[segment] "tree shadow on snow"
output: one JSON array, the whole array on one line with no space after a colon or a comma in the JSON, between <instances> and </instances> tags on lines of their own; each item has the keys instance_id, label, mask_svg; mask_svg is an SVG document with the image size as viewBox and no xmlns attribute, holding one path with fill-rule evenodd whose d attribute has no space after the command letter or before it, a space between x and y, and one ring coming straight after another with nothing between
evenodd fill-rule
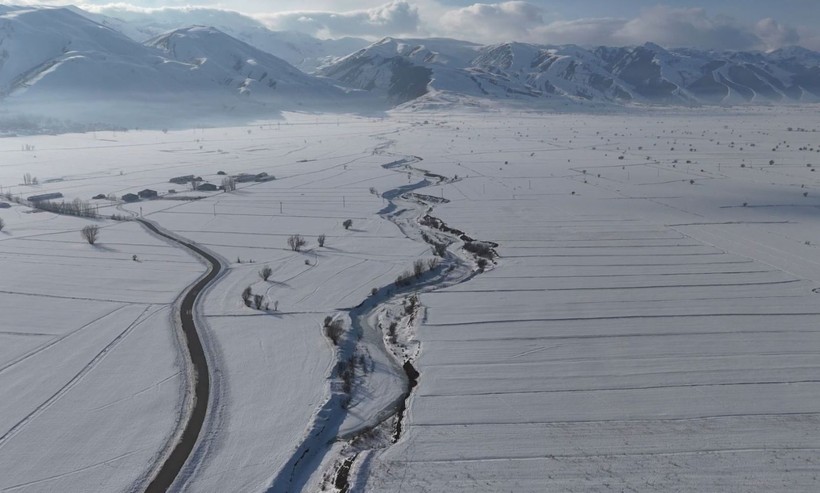
<instances>
[{"instance_id":1,"label":"tree shadow on snow","mask_svg":"<svg viewBox=\"0 0 820 493\"><path fill-rule=\"evenodd\" d=\"M91 246L96 250L103 252L114 253L120 253L120 250L100 244L95 244Z\"/></svg>"}]
</instances>

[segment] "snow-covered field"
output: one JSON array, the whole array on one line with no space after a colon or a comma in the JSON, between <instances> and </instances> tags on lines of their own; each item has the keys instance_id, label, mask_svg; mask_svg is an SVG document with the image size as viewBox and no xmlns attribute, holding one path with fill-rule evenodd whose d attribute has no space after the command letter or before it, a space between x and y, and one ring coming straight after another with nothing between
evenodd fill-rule
<instances>
[{"instance_id":1,"label":"snow-covered field","mask_svg":"<svg viewBox=\"0 0 820 493\"><path fill-rule=\"evenodd\" d=\"M369 322L337 348L322 333L325 316L338 316L350 327L349 311L367 299L396 303L393 280L433 252L420 236L410 203L388 192L421 182L420 168L446 178L431 177L420 193L447 199L429 213L475 239L496 242L500 257L482 273L465 276L476 264L448 256L440 272L418 285L423 315L416 328L403 328L400 339L417 338L419 383L410 396L398 443L374 439L353 459L349 481L353 491L815 491L820 447L815 431L820 419L820 310L814 289L820 286L820 181L813 165L820 163L813 125L816 108L761 109L747 112L704 110L607 115L476 113L397 113L384 120L292 114L286 120L237 128L7 138L0 140L0 186L16 195L61 191L69 199L156 189L164 198L122 206L97 200L101 214L138 214L219 255L228 270L199 300L199 324L211 365L211 406L202 437L177 489L181 491L277 491L285 481L311 492L336 474L333 453L349 454L339 443L327 452L327 437L351 437L387 414L404 391L400 362L391 362ZM98 245L84 244L78 232L89 220L34 213L17 205L0 213L7 226L0 232L2 329L0 333L0 385L6 398L0 405L0 491L126 491L138 487L176 427L185 386L171 313L175 298L206 269L195 258L134 224L104 220ZM236 192L192 192L167 180L192 173L218 186L218 171L274 174L276 181L240 183ZM364 356L347 411L338 406L337 350ZM245 307L240 295L249 285L268 310ZM308 240L301 252L290 251L285 240L296 233ZM39 178L38 186L18 186L25 172ZM294 454L307 448L307 465L294 465ZM266 282L257 273L267 265L273 272Z\"/></svg>"},{"instance_id":2,"label":"snow-covered field","mask_svg":"<svg viewBox=\"0 0 820 493\"><path fill-rule=\"evenodd\" d=\"M87 221L42 213L34 214L19 206L0 211L6 225L0 235L0 260L2 276L0 347L0 470L1 491L121 491L144 475L174 429L182 404L182 385L171 318L171 306L181 290L204 270L198 260L144 232L136 223L105 223L101 229L102 241L92 247L77 234Z\"/></svg>"},{"instance_id":3,"label":"snow-covered field","mask_svg":"<svg viewBox=\"0 0 820 493\"><path fill-rule=\"evenodd\" d=\"M820 445L813 431L818 423L819 312L816 288L820 279L817 175L805 164L819 162L814 134L788 133L787 128L811 125L799 113L764 116L688 118L581 118L569 116L447 124L471 130L442 133L420 128L406 134L400 149L412 152L419 144L442 150L425 164L438 173L470 177L442 189L451 203L436 208L437 216L473 236L499 243L500 265L473 281L421 296L428 313L421 330L420 385L410 405L407 436L368 464L367 491L816 491Z\"/></svg>"}]
</instances>

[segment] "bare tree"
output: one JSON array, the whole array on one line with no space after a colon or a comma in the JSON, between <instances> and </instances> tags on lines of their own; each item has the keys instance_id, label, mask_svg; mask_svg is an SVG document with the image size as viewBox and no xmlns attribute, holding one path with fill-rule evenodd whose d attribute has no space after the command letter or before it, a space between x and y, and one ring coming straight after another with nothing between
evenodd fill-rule
<instances>
[{"instance_id":1,"label":"bare tree","mask_svg":"<svg viewBox=\"0 0 820 493\"><path fill-rule=\"evenodd\" d=\"M325 234L321 234L318 238L318 243L320 247L324 247L326 239L326 235Z\"/></svg>"},{"instance_id":2,"label":"bare tree","mask_svg":"<svg viewBox=\"0 0 820 493\"><path fill-rule=\"evenodd\" d=\"M272 270L269 266L265 266L264 268L260 270L258 274L264 281L268 281L268 280L272 273Z\"/></svg>"},{"instance_id":3,"label":"bare tree","mask_svg":"<svg viewBox=\"0 0 820 493\"><path fill-rule=\"evenodd\" d=\"M0 219L0 230L1 232L4 227L5 227L5 223L1 217Z\"/></svg>"},{"instance_id":4,"label":"bare tree","mask_svg":"<svg viewBox=\"0 0 820 493\"><path fill-rule=\"evenodd\" d=\"M330 338L334 345L338 345L341 337L344 331L344 322L340 319L335 320L329 316L325 318L324 323L325 335Z\"/></svg>"},{"instance_id":5,"label":"bare tree","mask_svg":"<svg viewBox=\"0 0 820 493\"><path fill-rule=\"evenodd\" d=\"M77 198L71 202L66 202L64 201L59 203L50 201L39 201L32 204L33 207L37 209L53 212L58 214L85 217L97 217L96 208L89 202Z\"/></svg>"},{"instance_id":6,"label":"bare tree","mask_svg":"<svg viewBox=\"0 0 820 493\"><path fill-rule=\"evenodd\" d=\"M292 235L288 238L287 243L291 250L299 252L298 251L307 244L306 240L300 235L296 234L297 235Z\"/></svg>"},{"instance_id":7,"label":"bare tree","mask_svg":"<svg viewBox=\"0 0 820 493\"><path fill-rule=\"evenodd\" d=\"M412 284L413 273L409 271L405 271L398 276L395 282L396 286L400 287L407 286Z\"/></svg>"},{"instance_id":8,"label":"bare tree","mask_svg":"<svg viewBox=\"0 0 820 493\"><path fill-rule=\"evenodd\" d=\"M343 226L345 229L349 229L352 226L353 222L351 219L348 219L343 222Z\"/></svg>"},{"instance_id":9,"label":"bare tree","mask_svg":"<svg viewBox=\"0 0 820 493\"><path fill-rule=\"evenodd\" d=\"M243 290L242 295L242 299L246 306L250 307L251 305L252 289L250 285Z\"/></svg>"},{"instance_id":10,"label":"bare tree","mask_svg":"<svg viewBox=\"0 0 820 493\"><path fill-rule=\"evenodd\" d=\"M421 277L425 271L424 265L424 261L422 259L418 259L414 262L413 267L414 271L414 275L417 279Z\"/></svg>"},{"instance_id":11,"label":"bare tree","mask_svg":"<svg viewBox=\"0 0 820 493\"><path fill-rule=\"evenodd\" d=\"M235 191L236 189L236 182L234 178L232 177L225 177L222 181L222 186L225 191Z\"/></svg>"},{"instance_id":12,"label":"bare tree","mask_svg":"<svg viewBox=\"0 0 820 493\"><path fill-rule=\"evenodd\" d=\"M81 235L89 244L94 245L98 238L99 234L99 227L96 225L89 225L84 227L81 231Z\"/></svg>"},{"instance_id":13,"label":"bare tree","mask_svg":"<svg viewBox=\"0 0 820 493\"><path fill-rule=\"evenodd\" d=\"M253 297L254 305L257 310L261 310L262 309L264 297L260 294L254 294Z\"/></svg>"}]
</instances>

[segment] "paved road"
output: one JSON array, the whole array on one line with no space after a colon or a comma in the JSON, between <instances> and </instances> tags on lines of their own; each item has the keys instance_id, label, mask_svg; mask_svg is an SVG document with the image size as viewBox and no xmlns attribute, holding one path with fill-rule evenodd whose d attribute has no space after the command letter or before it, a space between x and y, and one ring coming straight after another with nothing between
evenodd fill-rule
<instances>
[{"instance_id":1,"label":"paved road","mask_svg":"<svg viewBox=\"0 0 820 493\"><path fill-rule=\"evenodd\" d=\"M204 258L210 265L208 273L197 281L184 296L180 306L180 317L183 331L193 370L194 390L192 410L180 438L155 475L146 489L146 493L163 493L169 490L193 450L205 420L210 392L210 381L207 361L203 347L194 323L193 308L198 296L204 288L218 276L222 268L219 260L209 253L190 243L161 231L153 224L140 218L136 220L151 231L174 242Z\"/></svg>"}]
</instances>

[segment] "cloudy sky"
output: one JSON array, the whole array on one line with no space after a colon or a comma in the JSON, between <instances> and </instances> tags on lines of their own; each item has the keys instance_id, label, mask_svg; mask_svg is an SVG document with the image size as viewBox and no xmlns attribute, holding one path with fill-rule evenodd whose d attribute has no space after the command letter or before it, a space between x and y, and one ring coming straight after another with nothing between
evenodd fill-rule
<instances>
[{"instance_id":1,"label":"cloudy sky","mask_svg":"<svg viewBox=\"0 0 820 493\"><path fill-rule=\"evenodd\" d=\"M196 6L233 10L251 15L275 30L297 30L321 37L361 36L372 38L384 36L445 36L481 42L496 42L513 40L543 43L575 43L585 45L633 45L651 41L669 47L683 46L720 49L770 49L797 44L820 51L820 0L536 0L477 3L467 0L235 0L229 2L212 0L132 0L113 4L109 1L79 0L79 6L111 15L117 11L151 9L164 7L181 8ZM43 3L60 4L66 1L20 0L12 3Z\"/></svg>"}]
</instances>

